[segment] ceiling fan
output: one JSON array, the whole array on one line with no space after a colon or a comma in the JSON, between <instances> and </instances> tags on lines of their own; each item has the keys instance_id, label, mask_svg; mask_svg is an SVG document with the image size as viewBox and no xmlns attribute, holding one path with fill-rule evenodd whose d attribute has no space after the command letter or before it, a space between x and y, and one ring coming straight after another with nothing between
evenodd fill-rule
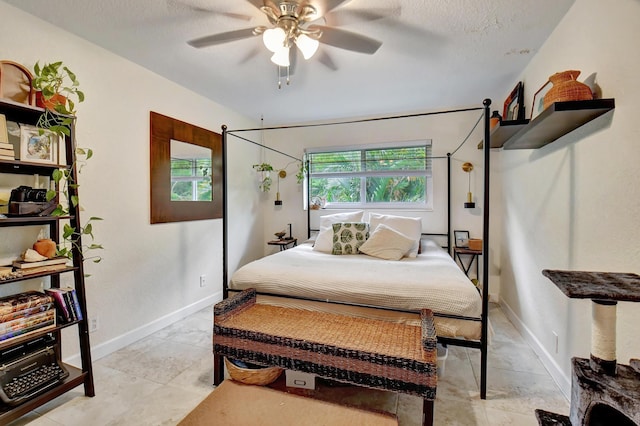
<instances>
[{"instance_id":1,"label":"ceiling fan","mask_svg":"<svg viewBox=\"0 0 640 426\"><path fill-rule=\"evenodd\" d=\"M202 48L262 35L263 41L267 49L273 53L271 59L277 66L286 67L291 66L291 47L295 44L305 59L311 58L316 52L320 43L365 54L374 54L382 44L380 41L355 33L324 25L326 15L350 0L246 0L266 15L270 25L247 28L205 36L188 41L189 45L198 48Z\"/></svg>"}]
</instances>

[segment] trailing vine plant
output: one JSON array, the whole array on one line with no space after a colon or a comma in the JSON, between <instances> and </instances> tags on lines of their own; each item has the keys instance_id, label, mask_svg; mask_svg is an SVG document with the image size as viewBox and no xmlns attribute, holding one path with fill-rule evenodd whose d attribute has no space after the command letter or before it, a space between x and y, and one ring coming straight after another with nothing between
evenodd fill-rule
<instances>
[{"instance_id":1,"label":"trailing vine plant","mask_svg":"<svg viewBox=\"0 0 640 426\"><path fill-rule=\"evenodd\" d=\"M75 74L60 61L41 65L37 62L34 67L34 78L32 82L33 88L40 92L45 108L36 125L42 134L46 129L63 138L71 136L71 126L75 119L76 109L74 99L79 103L84 101L85 95L79 88L79 83ZM78 184L73 180L74 172L79 173L86 163L93 155L93 150L75 147L75 161L69 167L53 170L52 177L56 189L49 189L46 196L48 202L58 197L58 205L51 215L61 217L70 215L69 204L74 208L81 209L77 192ZM56 255L72 259L74 247L80 253L82 261L90 259L96 264L103 259L97 255L86 256L89 251L103 249L102 245L94 243L93 222L103 220L98 217L92 217L83 225L79 224L77 228L67 223L63 224L62 243L58 244ZM79 245L78 241L82 235L91 237L91 243ZM66 207L59 200L61 192L68 201Z\"/></svg>"},{"instance_id":2,"label":"trailing vine plant","mask_svg":"<svg viewBox=\"0 0 640 426\"><path fill-rule=\"evenodd\" d=\"M86 256L89 251L104 249L102 245L94 243L93 222L102 220L102 218L93 216L82 225L77 228L65 223L63 227L63 243L59 244L56 255L71 258L73 257L73 248L76 248L81 255L82 261L87 260L91 260L95 263L99 263L102 259L99 255ZM92 149L76 148L76 160L69 168L58 169L54 170L52 176L57 188L61 188L60 191L68 201L67 207L63 204L59 202L56 208L52 213L52 216L67 216L70 214L68 204L76 208L80 208L79 200L76 191L79 185L73 181L73 173L75 168L78 174L87 162L93 155ZM47 193L47 201L55 199L60 193L56 190L49 190ZM90 236L92 243L79 245L78 241L80 236ZM75 194L71 194L69 189L73 188Z\"/></svg>"}]
</instances>

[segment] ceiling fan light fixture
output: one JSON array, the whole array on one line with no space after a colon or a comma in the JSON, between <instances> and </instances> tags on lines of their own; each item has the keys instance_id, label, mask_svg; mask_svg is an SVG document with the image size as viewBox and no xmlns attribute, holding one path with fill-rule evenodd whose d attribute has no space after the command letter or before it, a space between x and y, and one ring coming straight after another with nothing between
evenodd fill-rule
<instances>
[{"instance_id":1,"label":"ceiling fan light fixture","mask_svg":"<svg viewBox=\"0 0 640 426\"><path fill-rule=\"evenodd\" d=\"M305 60L310 59L316 52L319 46L319 41L310 37L305 34L299 34L295 40L295 43L299 49L302 53Z\"/></svg>"},{"instance_id":2,"label":"ceiling fan light fixture","mask_svg":"<svg viewBox=\"0 0 640 426\"><path fill-rule=\"evenodd\" d=\"M286 34L284 30L279 27L275 27L277 28L268 29L263 32L263 42L267 49L272 52L276 53L283 48L286 38Z\"/></svg>"},{"instance_id":3,"label":"ceiling fan light fixture","mask_svg":"<svg viewBox=\"0 0 640 426\"><path fill-rule=\"evenodd\" d=\"M290 67L289 51L289 47L281 46L279 50L275 52L273 56L271 57L271 61L277 65L283 67Z\"/></svg>"}]
</instances>

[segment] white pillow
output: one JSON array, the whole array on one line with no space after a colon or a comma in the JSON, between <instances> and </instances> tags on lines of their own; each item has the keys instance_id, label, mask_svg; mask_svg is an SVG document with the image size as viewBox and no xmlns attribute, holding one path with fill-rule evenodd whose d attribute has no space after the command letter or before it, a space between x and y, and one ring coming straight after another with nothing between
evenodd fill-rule
<instances>
[{"instance_id":1,"label":"white pillow","mask_svg":"<svg viewBox=\"0 0 640 426\"><path fill-rule=\"evenodd\" d=\"M380 224L365 242L359 247L359 251L368 255L388 260L400 260L413 246L414 240L384 224Z\"/></svg>"},{"instance_id":2,"label":"white pillow","mask_svg":"<svg viewBox=\"0 0 640 426\"><path fill-rule=\"evenodd\" d=\"M421 238L422 228L421 218L414 218L390 215L385 215L374 213L370 213L370 228L371 232L375 232L376 228L382 223L402 234L412 239L414 243L410 250L406 254L407 257L415 258L417 256Z\"/></svg>"},{"instance_id":3,"label":"white pillow","mask_svg":"<svg viewBox=\"0 0 640 426\"><path fill-rule=\"evenodd\" d=\"M313 250L328 253L332 253L333 243L333 230L332 226L334 223L347 222L361 222L364 212L362 211L356 211L354 212L339 213L335 214L322 216L320 218L320 229L315 241L313 248Z\"/></svg>"}]
</instances>

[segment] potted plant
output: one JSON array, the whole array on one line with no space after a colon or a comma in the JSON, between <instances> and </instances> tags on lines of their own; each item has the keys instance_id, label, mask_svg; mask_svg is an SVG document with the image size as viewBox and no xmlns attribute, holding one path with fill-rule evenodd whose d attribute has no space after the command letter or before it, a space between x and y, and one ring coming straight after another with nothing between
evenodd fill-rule
<instances>
[{"instance_id":1,"label":"potted plant","mask_svg":"<svg viewBox=\"0 0 640 426\"><path fill-rule=\"evenodd\" d=\"M46 110L40 117L36 125L43 133L46 128L62 137L71 135L70 129L76 114L76 104L84 101L85 95L79 88L79 83L75 74L60 61L40 66L39 61L35 64L32 86L36 91L36 104ZM73 180L74 169L78 174L88 159L92 158L93 153L91 149L75 147L75 161L70 167L53 170L52 178L59 190L48 190L47 195L47 201L58 198L58 192L62 193L74 208L79 206L79 200L76 191L79 185ZM86 251L102 249L102 245L93 243L79 247L78 242L78 236L88 236L94 239L92 222L103 220L98 217L92 217L83 225L78 224L77 228L65 223L63 229L63 241L57 248L57 255L71 258L73 254L72 250L75 246L82 255L82 260L87 260ZM53 216L66 216L70 215L69 208L60 203L52 213ZM101 256L91 256L92 260L97 263L101 260ZM74 189L73 193L69 192L70 188Z\"/></svg>"},{"instance_id":2,"label":"potted plant","mask_svg":"<svg viewBox=\"0 0 640 426\"><path fill-rule=\"evenodd\" d=\"M265 192L269 192L272 183L272 179L270 176L270 172L274 170L273 166L268 163L262 163L260 164L255 164L252 166L256 171L260 173L259 182L259 187L261 191Z\"/></svg>"},{"instance_id":3,"label":"potted plant","mask_svg":"<svg viewBox=\"0 0 640 426\"><path fill-rule=\"evenodd\" d=\"M60 135L69 135L69 126L76 112L76 104L84 101L85 95L79 88L79 83L75 74L60 61L41 65L37 61L34 67L34 77L32 81L32 86L36 91L36 105L45 108L45 113L41 116L37 126L44 129L48 129ZM53 111L60 115L51 114L50 111Z\"/></svg>"}]
</instances>

